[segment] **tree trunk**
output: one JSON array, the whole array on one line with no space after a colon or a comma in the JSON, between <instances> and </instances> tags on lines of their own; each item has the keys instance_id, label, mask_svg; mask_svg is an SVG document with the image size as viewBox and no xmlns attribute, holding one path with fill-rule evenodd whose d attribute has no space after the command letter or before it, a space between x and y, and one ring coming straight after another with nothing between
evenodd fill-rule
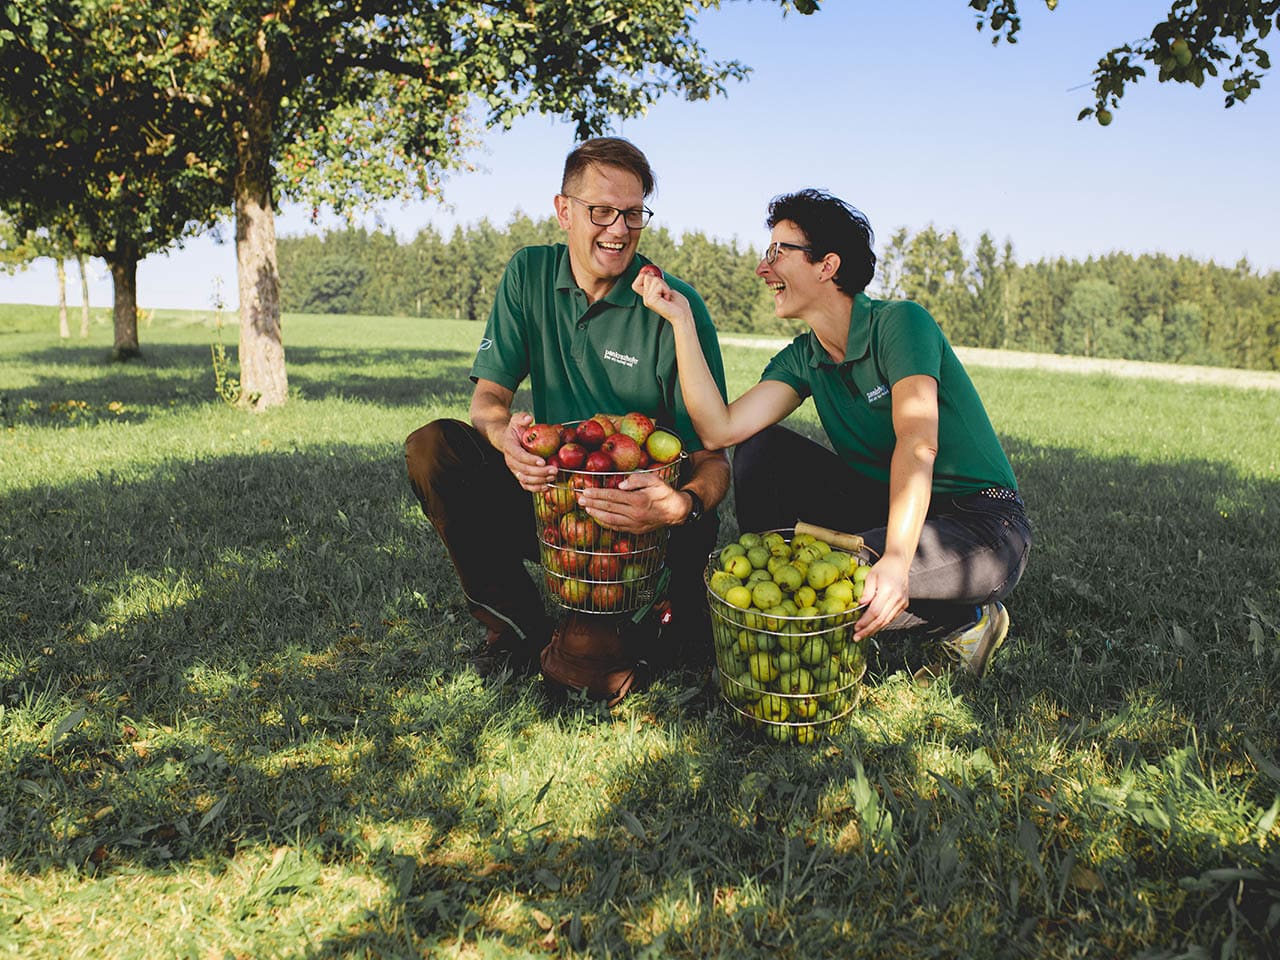
<instances>
[{"instance_id":1,"label":"tree trunk","mask_svg":"<svg viewBox=\"0 0 1280 960\"><path fill-rule=\"evenodd\" d=\"M123 361L140 355L137 325L137 302L136 277L138 257L136 245L122 241L107 259L113 279L114 297L114 338L112 360Z\"/></svg>"},{"instance_id":2,"label":"tree trunk","mask_svg":"<svg viewBox=\"0 0 1280 960\"><path fill-rule=\"evenodd\" d=\"M55 256L58 292L59 312L59 328L60 338L65 340L70 338L66 294L66 276L65 261L63 257Z\"/></svg>"},{"instance_id":3,"label":"tree trunk","mask_svg":"<svg viewBox=\"0 0 1280 960\"><path fill-rule=\"evenodd\" d=\"M240 324L239 355L242 402L260 410L285 404L288 389L280 311L280 290L271 188L270 152L272 137L274 103L265 91L265 77L269 67L265 54L260 69L261 79L247 92L244 121L235 127L237 158L235 185L236 238Z\"/></svg>"},{"instance_id":4,"label":"tree trunk","mask_svg":"<svg viewBox=\"0 0 1280 960\"><path fill-rule=\"evenodd\" d=\"M77 261L79 270L82 302L80 332L81 339L87 338L89 333L90 318L89 289L86 258L83 253L77 253Z\"/></svg>"}]
</instances>

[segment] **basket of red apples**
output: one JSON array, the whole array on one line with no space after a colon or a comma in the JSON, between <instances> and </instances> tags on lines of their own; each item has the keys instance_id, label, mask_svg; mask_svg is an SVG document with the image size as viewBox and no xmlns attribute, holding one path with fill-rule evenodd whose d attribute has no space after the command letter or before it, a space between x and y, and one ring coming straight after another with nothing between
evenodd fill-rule
<instances>
[{"instance_id":1,"label":"basket of red apples","mask_svg":"<svg viewBox=\"0 0 1280 960\"><path fill-rule=\"evenodd\" d=\"M621 416L598 414L586 420L563 424L532 424L521 437L523 446L559 469L555 481L533 495L541 564L545 572L545 586L553 602L569 609L590 613L618 613L634 610L652 602L664 562L668 530L664 528L642 534L623 533L603 527L578 505L577 492L583 489L617 487L625 476L649 472L674 485L686 456L679 435L657 427L649 416L633 412Z\"/></svg>"}]
</instances>

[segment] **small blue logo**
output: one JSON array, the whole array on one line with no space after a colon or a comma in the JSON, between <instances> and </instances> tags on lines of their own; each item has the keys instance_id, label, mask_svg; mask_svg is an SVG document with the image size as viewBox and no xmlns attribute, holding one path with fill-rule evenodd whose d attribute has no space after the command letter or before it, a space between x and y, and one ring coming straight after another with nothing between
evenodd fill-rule
<instances>
[{"instance_id":1,"label":"small blue logo","mask_svg":"<svg viewBox=\"0 0 1280 960\"><path fill-rule=\"evenodd\" d=\"M483 351L491 348L493 343L492 339L488 338L482 338L479 347L479 351Z\"/></svg>"},{"instance_id":2,"label":"small blue logo","mask_svg":"<svg viewBox=\"0 0 1280 960\"><path fill-rule=\"evenodd\" d=\"M888 385L882 383L867 393L866 398L869 403L873 403L889 395L891 390Z\"/></svg>"}]
</instances>

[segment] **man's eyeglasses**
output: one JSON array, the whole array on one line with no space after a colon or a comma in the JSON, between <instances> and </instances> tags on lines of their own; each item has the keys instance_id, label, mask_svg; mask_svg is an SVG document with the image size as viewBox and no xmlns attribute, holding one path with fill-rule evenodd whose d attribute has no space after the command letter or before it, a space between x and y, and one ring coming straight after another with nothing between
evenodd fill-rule
<instances>
[{"instance_id":1,"label":"man's eyeglasses","mask_svg":"<svg viewBox=\"0 0 1280 960\"><path fill-rule=\"evenodd\" d=\"M778 241L773 241L766 247L763 257L766 263L773 264L776 260L781 249L790 249L808 252L811 252L812 248L808 246L788 242Z\"/></svg>"},{"instance_id":2,"label":"man's eyeglasses","mask_svg":"<svg viewBox=\"0 0 1280 960\"><path fill-rule=\"evenodd\" d=\"M587 207L590 219L594 225L603 227L610 226L621 216L626 226L630 229L637 230L645 227L654 213L646 207L621 210L612 206L592 204L570 195L564 194L567 198Z\"/></svg>"}]
</instances>

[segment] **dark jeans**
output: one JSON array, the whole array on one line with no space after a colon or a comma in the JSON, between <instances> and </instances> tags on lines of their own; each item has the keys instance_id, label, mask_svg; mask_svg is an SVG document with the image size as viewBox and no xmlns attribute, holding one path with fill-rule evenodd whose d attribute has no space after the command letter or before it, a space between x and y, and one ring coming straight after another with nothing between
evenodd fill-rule
<instances>
[{"instance_id":1,"label":"dark jeans","mask_svg":"<svg viewBox=\"0 0 1280 960\"><path fill-rule=\"evenodd\" d=\"M909 607L885 629L943 632L972 621L974 606L1005 598L1017 584L1025 568L1033 537L1023 504L979 493L952 499L933 497L909 573ZM863 536L868 548L883 553L888 515L888 486L853 471L832 451L784 427L773 426L736 446L733 473L739 530L755 532L792 527L798 519Z\"/></svg>"},{"instance_id":2,"label":"dark jeans","mask_svg":"<svg viewBox=\"0 0 1280 960\"><path fill-rule=\"evenodd\" d=\"M531 580L521 560L539 560L532 494L522 489L506 465L503 455L470 425L457 420L441 418L418 429L406 439L406 463L413 490L449 552L471 612L480 622L500 632L514 632L516 642L540 647L548 638L550 629L540 591ZM709 643L707 630L701 627L707 611L703 571L719 530L716 512L709 509L698 522L671 528L666 560L672 576L667 591L673 616L672 629L663 633L668 644Z\"/></svg>"}]
</instances>

